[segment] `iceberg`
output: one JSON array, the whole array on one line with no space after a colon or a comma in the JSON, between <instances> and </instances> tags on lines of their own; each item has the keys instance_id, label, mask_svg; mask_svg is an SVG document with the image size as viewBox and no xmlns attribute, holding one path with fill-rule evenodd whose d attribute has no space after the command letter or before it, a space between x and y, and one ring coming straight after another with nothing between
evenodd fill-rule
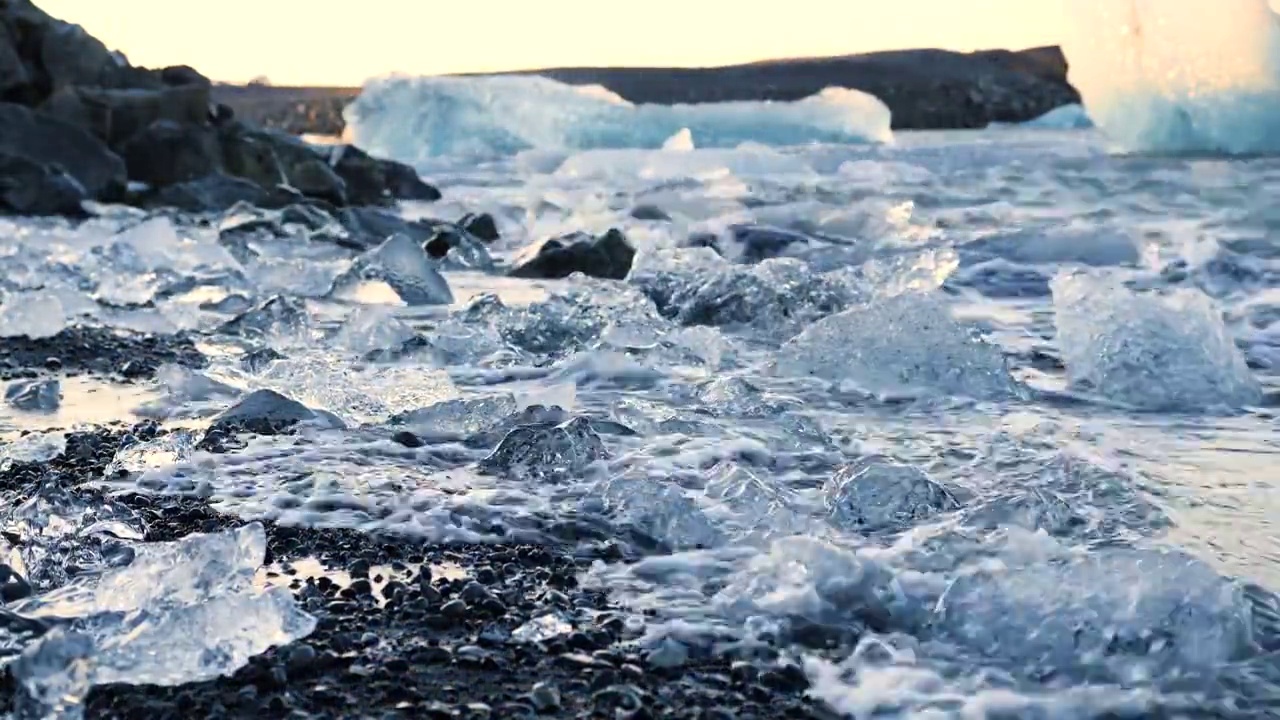
<instances>
[{"instance_id":1,"label":"iceberg","mask_svg":"<svg viewBox=\"0 0 1280 720\"><path fill-rule=\"evenodd\" d=\"M1167 155L1254 155L1280 152L1280 24L1265 0L1069 0L1064 3L1066 19L1062 44L1069 66L1069 81L1079 90L1090 118L1125 152Z\"/></svg>"},{"instance_id":2,"label":"iceberg","mask_svg":"<svg viewBox=\"0 0 1280 720\"><path fill-rule=\"evenodd\" d=\"M503 157L534 149L580 150L603 149L660 149L672 137L685 132L702 148L731 148L747 142L778 146L812 143L867 143L891 141L890 111L883 102L864 92L834 87L795 102L731 102L690 105L634 105L614 95L580 88L539 77L418 77L392 76L371 81L344 114L352 141L373 154L417 165L442 156Z\"/></svg>"}]
</instances>

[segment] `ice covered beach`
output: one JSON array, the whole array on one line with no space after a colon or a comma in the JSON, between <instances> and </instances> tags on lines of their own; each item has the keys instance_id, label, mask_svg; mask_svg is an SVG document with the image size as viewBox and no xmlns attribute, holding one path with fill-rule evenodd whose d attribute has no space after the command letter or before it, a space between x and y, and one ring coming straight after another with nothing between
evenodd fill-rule
<instances>
[{"instance_id":1,"label":"ice covered beach","mask_svg":"<svg viewBox=\"0 0 1280 720\"><path fill-rule=\"evenodd\" d=\"M1027 125L952 132L895 131L885 102L842 87L790 102L652 105L544 78L385 78L371 82L347 112L349 139L371 156L340 146L317 149L215 118L219 173L176 183L160 147L192 126L149 124L150 140L93 137L105 154L75 166L20 164L37 151L0 141L0 155L51 193L126 176L119 203L26 192L37 184L0 184L0 199L31 211L0 217L0 443L4 704L13 717L1270 718L1280 709L1280 540L1274 519L1280 510L1280 255L1273 204L1280 178L1269 114L1278 110L1275 21L1262 3L1124 3L1135 15L1082 14L1065 49L1084 102ZM266 143L288 187L263 186L250 157ZM158 97L194 91L176 81L153 89ZM137 186L137 167L153 171L156 189Z\"/></svg>"}]
</instances>

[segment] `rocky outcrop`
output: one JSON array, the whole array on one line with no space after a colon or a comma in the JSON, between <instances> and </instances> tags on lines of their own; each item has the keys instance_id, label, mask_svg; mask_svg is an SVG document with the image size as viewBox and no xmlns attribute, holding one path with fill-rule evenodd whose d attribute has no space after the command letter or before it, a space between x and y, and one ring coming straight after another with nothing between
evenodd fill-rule
<instances>
[{"instance_id":1,"label":"rocky outcrop","mask_svg":"<svg viewBox=\"0 0 1280 720\"><path fill-rule=\"evenodd\" d=\"M84 200L129 201L149 207L169 203L188 210L222 211L240 201L285 203L304 197L337 206L386 204L402 199L431 201L441 195L406 165L372 158L354 148L316 148L289 134L236 120L232 109L215 101L210 80L186 65L154 70L136 67L76 25L52 18L28 0L0 0L0 212L75 214ZM129 180L146 185L146 191L126 193Z\"/></svg>"},{"instance_id":2,"label":"rocky outcrop","mask_svg":"<svg viewBox=\"0 0 1280 720\"><path fill-rule=\"evenodd\" d=\"M513 260L513 265L508 274L513 277L549 279L562 279L576 272L593 277L622 280L626 278L635 256L635 250L619 230L611 229L599 237L584 233L576 233L556 238L550 238L524 248Z\"/></svg>"}]
</instances>

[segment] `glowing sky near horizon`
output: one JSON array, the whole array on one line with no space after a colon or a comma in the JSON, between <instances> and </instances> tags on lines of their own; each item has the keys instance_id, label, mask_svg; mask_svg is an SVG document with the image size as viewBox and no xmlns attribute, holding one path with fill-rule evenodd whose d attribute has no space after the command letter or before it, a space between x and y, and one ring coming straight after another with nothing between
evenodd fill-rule
<instances>
[{"instance_id":1,"label":"glowing sky near horizon","mask_svg":"<svg viewBox=\"0 0 1280 720\"><path fill-rule=\"evenodd\" d=\"M423 74L490 71L557 66L706 66L782 57L835 55L897 48L932 47L966 50L993 47L1023 47L1052 43L1061 17L1061 0L798 0L753 3L736 0L434 0L361 0L357 2L294 0L35 0L46 12L81 25L136 64L154 67L186 63L219 80L244 81L263 74L277 84L356 85L368 78L392 72Z\"/></svg>"}]
</instances>

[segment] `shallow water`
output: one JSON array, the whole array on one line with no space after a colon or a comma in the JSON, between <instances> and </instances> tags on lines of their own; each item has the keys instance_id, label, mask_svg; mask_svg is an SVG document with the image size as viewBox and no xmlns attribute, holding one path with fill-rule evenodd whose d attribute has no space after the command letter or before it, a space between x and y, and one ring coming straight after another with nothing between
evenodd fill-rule
<instances>
[{"instance_id":1,"label":"shallow water","mask_svg":"<svg viewBox=\"0 0 1280 720\"><path fill-rule=\"evenodd\" d=\"M669 636L695 647L782 631L799 620L863 634L855 650L808 658L814 691L840 709L935 717L986 716L1084 717L1120 710L1225 712L1231 698L1256 703L1278 690L1269 653L1280 646L1268 595L1244 583L1280 590L1276 403L1280 380L1280 246L1273 234L1280 161L1113 157L1097 133L999 129L985 132L900 134L893 146L818 146L702 151L590 151L564 157L537 151L487 165L423 167L446 191L446 201L404 212L453 219L465 212L492 211L504 236L491 250L501 259L528 242L559 233L620 227L641 251L629 280L528 282L471 271L446 271L454 305L410 309L386 286L341 302L307 290L307 317L251 341L210 332L233 315L163 289L191 277L255 301L279 292L284 276L316 288L344 272L351 254L311 252L300 239L258 243L256 259L232 259L210 231L186 229L125 254L106 221L94 228L3 239L6 293L43 287L88 323L126 322L92 295L108 273L153 272L155 301L126 320L205 332L211 367L91 400L78 380L54 426L122 418L121 398L133 398L172 425L208 416L248 390L266 386L345 419L348 430L303 429L296 436L256 438L234 454L213 457L171 437L132 447L122 488L201 494L224 511L294 523L390 530L445 541L522 540L565 543L598 560L584 582L604 584L623 605L651 612L649 642ZM814 240L785 248L785 258L737 264L679 247L691 233L717 232L724 254L735 256L734 222L804 231ZM527 405L557 405L592 422L563 424L522 440L503 419ZM431 350L389 363L360 358L422 334ZM247 371L239 352L265 342L286 357ZM672 221L637 221L628 214L639 203L662 207ZM387 439L404 427L428 441L414 450ZM4 429L37 428L29 417L5 410ZM171 261L173 247L200 248L199 260Z\"/></svg>"}]
</instances>

